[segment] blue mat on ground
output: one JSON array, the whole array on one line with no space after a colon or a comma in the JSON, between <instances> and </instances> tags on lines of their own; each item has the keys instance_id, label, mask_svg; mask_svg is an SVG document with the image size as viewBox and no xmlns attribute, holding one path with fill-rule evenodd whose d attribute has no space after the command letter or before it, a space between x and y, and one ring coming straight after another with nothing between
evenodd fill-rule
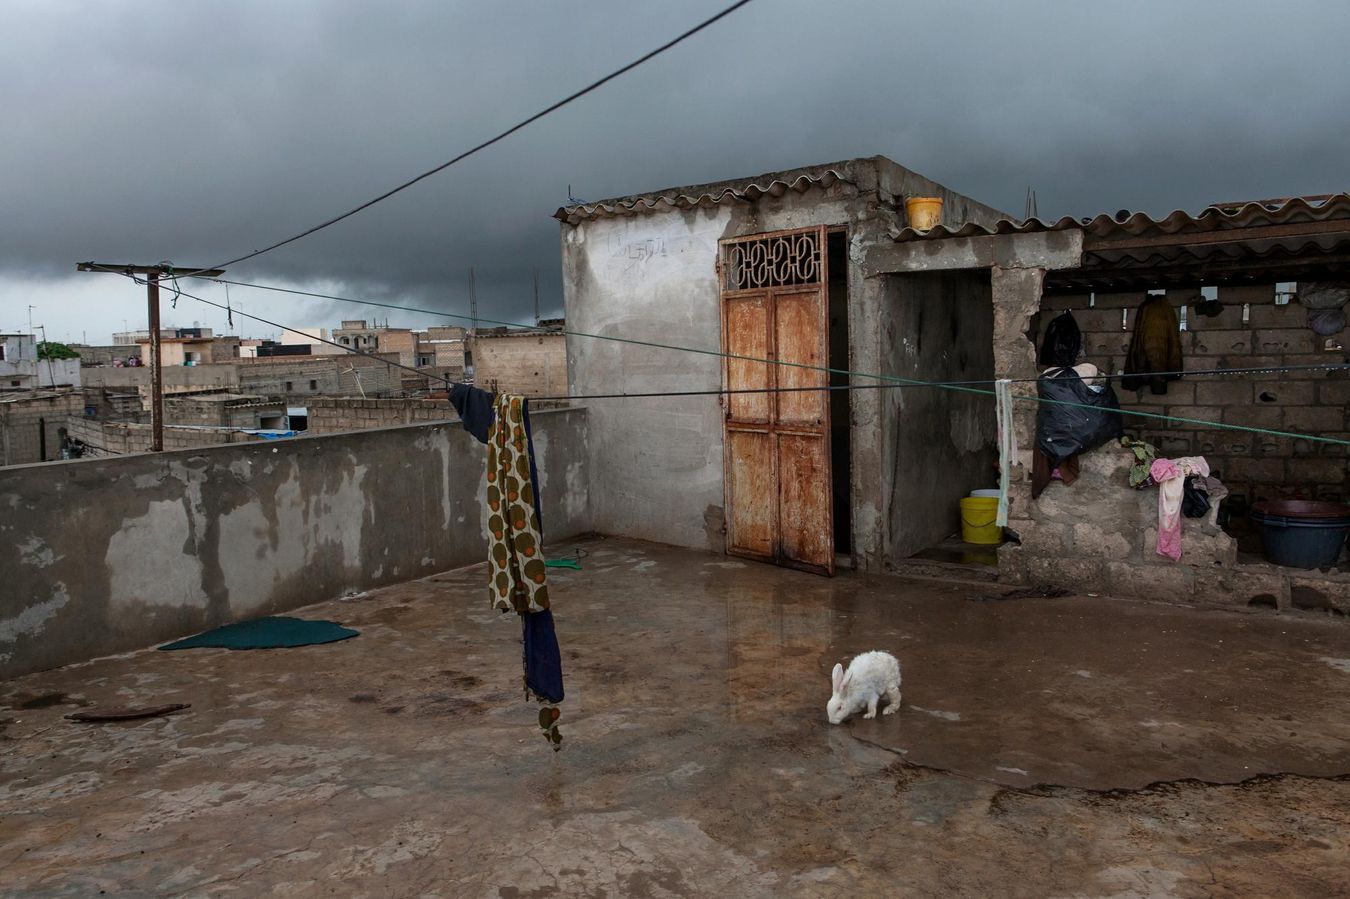
<instances>
[{"instance_id":1,"label":"blue mat on ground","mask_svg":"<svg viewBox=\"0 0 1350 899\"><path fill-rule=\"evenodd\" d=\"M271 616L258 619L222 626L191 637L160 646L159 650L178 650L196 648L225 648L234 650L286 648L335 642L358 636L360 632L327 620L306 620L281 616Z\"/></svg>"}]
</instances>

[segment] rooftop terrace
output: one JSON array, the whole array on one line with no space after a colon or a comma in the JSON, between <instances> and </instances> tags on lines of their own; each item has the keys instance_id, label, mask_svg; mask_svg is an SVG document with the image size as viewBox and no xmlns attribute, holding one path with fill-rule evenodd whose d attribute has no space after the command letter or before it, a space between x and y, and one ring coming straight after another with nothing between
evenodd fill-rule
<instances>
[{"instance_id":1,"label":"rooftop terrace","mask_svg":"<svg viewBox=\"0 0 1350 899\"><path fill-rule=\"evenodd\" d=\"M553 550L589 549L581 571L556 570L552 590L567 677L563 752L550 753L519 690L519 647L513 621L488 610L477 565L308 607L302 616L333 618L362 632L342 643L288 650L135 652L17 678L0 685L0 892L14 896L120 895L641 896L991 895L1064 896L1332 895L1343 889L1350 821L1350 628L1320 616L1217 611L1089 597L1005 599L994 585L844 574L834 580L715 555L623 540L585 540ZM872 647L894 650L905 668L901 714L832 727L823 715L832 663ZM190 702L186 713L138 722L89 726L63 718L78 708Z\"/></svg>"}]
</instances>

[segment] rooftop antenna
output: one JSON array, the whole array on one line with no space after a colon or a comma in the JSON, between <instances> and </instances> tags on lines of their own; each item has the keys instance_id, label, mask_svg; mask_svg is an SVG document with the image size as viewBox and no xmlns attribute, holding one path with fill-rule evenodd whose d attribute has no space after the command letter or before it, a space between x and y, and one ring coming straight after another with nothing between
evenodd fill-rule
<instances>
[{"instance_id":1,"label":"rooftop antenna","mask_svg":"<svg viewBox=\"0 0 1350 899\"><path fill-rule=\"evenodd\" d=\"M1038 217L1037 200L1035 190L1028 185L1025 203L1025 210L1024 219L1029 219Z\"/></svg>"},{"instance_id":2,"label":"rooftop antenna","mask_svg":"<svg viewBox=\"0 0 1350 899\"><path fill-rule=\"evenodd\" d=\"M567 189L568 199L571 204L583 204L587 201L585 201L572 195L571 186L569 183Z\"/></svg>"},{"instance_id":3,"label":"rooftop antenna","mask_svg":"<svg viewBox=\"0 0 1350 899\"><path fill-rule=\"evenodd\" d=\"M477 302L476 296L475 275L474 269L472 266L469 271L469 287L470 319L471 323L470 330L471 335L475 335L478 325Z\"/></svg>"},{"instance_id":4,"label":"rooftop antenna","mask_svg":"<svg viewBox=\"0 0 1350 899\"><path fill-rule=\"evenodd\" d=\"M539 286L539 275L537 267L533 273L534 303L534 319L537 328L541 322L540 313Z\"/></svg>"}]
</instances>

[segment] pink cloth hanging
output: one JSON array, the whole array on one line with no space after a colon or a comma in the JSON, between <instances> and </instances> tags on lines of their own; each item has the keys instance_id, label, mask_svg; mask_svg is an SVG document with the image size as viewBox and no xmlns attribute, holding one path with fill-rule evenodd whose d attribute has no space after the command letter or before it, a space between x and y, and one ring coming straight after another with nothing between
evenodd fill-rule
<instances>
[{"instance_id":1,"label":"pink cloth hanging","mask_svg":"<svg viewBox=\"0 0 1350 899\"><path fill-rule=\"evenodd\" d=\"M1178 562L1181 557L1181 508L1184 491L1185 477L1193 475L1207 477L1211 471L1204 457L1183 457L1173 460L1158 458L1151 464L1150 472L1159 487L1157 553Z\"/></svg>"}]
</instances>

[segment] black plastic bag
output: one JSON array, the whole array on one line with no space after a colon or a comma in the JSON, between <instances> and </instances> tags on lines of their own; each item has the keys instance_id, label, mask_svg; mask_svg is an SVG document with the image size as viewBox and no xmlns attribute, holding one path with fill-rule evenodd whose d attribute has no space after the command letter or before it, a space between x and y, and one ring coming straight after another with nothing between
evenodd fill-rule
<instances>
[{"instance_id":1,"label":"black plastic bag","mask_svg":"<svg viewBox=\"0 0 1350 899\"><path fill-rule=\"evenodd\" d=\"M1082 337L1080 328L1071 312L1065 311L1050 322L1041 346L1038 359L1040 364L1047 367L1071 367L1076 364L1082 350Z\"/></svg>"},{"instance_id":2,"label":"black plastic bag","mask_svg":"<svg viewBox=\"0 0 1350 899\"><path fill-rule=\"evenodd\" d=\"M1058 466L1063 460L1120 438L1123 430L1119 402L1114 390L1108 385L1100 391L1090 388L1072 368L1063 368L1041 375L1037 383L1038 395L1043 402L1039 404L1036 422L1036 445L1048 459L1052 469Z\"/></svg>"},{"instance_id":3,"label":"black plastic bag","mask_svg":"<svg viewBox=\"0 0 1350 899\"><path fill-rule=\"evenodd\" d=\"M1188 518L1201 518L1209 513L1211 506L1211 502L1207 491L1197 485L1195 476L1189 476L1184 480L1182 507L1182 514Z\"/></svg>"}]
</instances>

